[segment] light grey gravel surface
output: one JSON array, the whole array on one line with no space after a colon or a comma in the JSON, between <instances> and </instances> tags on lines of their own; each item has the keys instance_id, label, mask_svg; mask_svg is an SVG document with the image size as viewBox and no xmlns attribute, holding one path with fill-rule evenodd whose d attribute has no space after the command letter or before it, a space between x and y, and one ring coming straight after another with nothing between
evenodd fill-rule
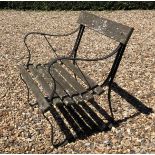
<instances>
[{"instance_id":1,"label":"light grey gravel surface","mask_svg":"<svg viewBox=\"0 0 155 155\"><path fill-rule=\"evenodd\" d=\"M95 133L84 139L77 140L55 150L50 144L50 126L43 117L38 108L32 109L27 103L27 91L24 84L20 81L17 65L26 62L26 48L24 47L23 38L27 32L38 31L55 34L58 33L65 33L73 30L78 26L76 22L79 12L52 11L48 12L22 11L6 11L0 11L0 152L3 153L155 153L155 114L151 113L150 115L138 114L136 109L124 99L112 91L112 102L116 120L122 120L118 127L112 127L111 131ZM155 111L155 26L155 11L121 11L109 12L101 11L92 13L114 20L132 27L135 29L127 47L115 80L117 84L141 102ZM100 56L107 53L114 48L117 43L107 38L87 29L84 36L83 36L78 55L82 57L91 57ZM47 62L53 55L43 38L39 36L29 37L33 60L34 63ZM78 65L94 79L99 82L103 80L107 74L110 67L113 61L113 57L108 60L101 62L81 63L80 61ZM60 55L69 53L74 43L76 34L71 37L53 38L51 36L50 41L57 50ZM108 104L105 93L99 97L95 96L98 105L99 105L108 112ZM88 102L89 107L105 122L103 115L98 111ZM56 138L60 138L58 126L56 129ZM35 98L31 94L31 100ZM132 102L137 103L134 99Z\"/></svg>"}]
</instances>

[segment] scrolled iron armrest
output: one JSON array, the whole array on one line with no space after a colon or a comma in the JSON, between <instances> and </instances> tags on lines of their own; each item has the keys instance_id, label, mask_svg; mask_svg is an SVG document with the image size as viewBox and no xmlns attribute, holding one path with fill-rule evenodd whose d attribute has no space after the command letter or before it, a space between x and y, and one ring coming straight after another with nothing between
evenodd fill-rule
<instances>
[{"instance_id":1,"label":"scrolled iron armrest","mask_svg":"<svg viewBox=\"0 0 155 155\"><path fill-rule=\"evenodd\" d=\"M28 66L30 63L31 57L31 53L29 48L26 42L27 39L29 35L41 35L45 37L45 39L47 39L46 36L52 36L59 37L68 36L73 34L77 32L80 28L80 26L73 31L69 33L63 34L52 34L37 32L31 32L26 34L24 38L24 43L27 49L28 53L28 60L26 64L27 69L28 67Z\"/></svg>"},{"instance_id":2,"label":"scrolled iron armrest","mask_svg":"<svg viewBox=\"0 0 155 155\"><path fill-rule=\"evenodd\" d=\"M58 61L64 60L64 59L68 60L72 60L87 61L98 61L106 59L112 56L116 53L118 52L118 51L122 46L121 42L111 53L102 57L98 58L86 59L88 58L77 58L79 57L74 58L72 57L72 53L70 56L66 57L65 56L53 59L52 60L49 64L48 62L48 71L50 74L50 69L52 65Z\"/></svg>"}]
</instances>

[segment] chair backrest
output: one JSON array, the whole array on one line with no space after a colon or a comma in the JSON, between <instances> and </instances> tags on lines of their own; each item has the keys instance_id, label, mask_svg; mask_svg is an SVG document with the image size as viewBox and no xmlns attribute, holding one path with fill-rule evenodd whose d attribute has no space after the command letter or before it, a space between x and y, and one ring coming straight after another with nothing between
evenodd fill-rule
<instances>
[{"instance_id":1,"label":"chair backrest","mask_svg":"<svg viewBox=\"0 0 155 155\"><path fill-rule=\"evenodd\" d=\"M77 22L82 25L83 25L100 33L123 44L127 44L128 41L134 29L125 25L118 23L114 21L109 20L105 18L102 18L90 13L86 12L87 11L82 11L79 17Z\"/></svg>"}]
</instances>

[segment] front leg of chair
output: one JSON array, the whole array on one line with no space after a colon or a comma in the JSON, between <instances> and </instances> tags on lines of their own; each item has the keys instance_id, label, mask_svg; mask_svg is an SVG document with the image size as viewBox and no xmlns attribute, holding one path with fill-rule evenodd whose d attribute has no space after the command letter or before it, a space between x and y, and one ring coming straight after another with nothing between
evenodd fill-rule
<instances>
[{"instance_id":1,"label":"front leg of chair","mask_svg":"<svg viewBox=\"0 0 155 155\"><path fill-rule=\"evenodd\" d=\"M51 121L51 119L49 117L51 114L49 111L45 113L43 113L44 118L47 120L50 125L51 131L51 143L54 148L58 148L59 146L63 146L67 144L68 142L67 138L65 137L63 141L56 143L54 141L54 130L53 121Z\"/></svg>"}]
</instances>

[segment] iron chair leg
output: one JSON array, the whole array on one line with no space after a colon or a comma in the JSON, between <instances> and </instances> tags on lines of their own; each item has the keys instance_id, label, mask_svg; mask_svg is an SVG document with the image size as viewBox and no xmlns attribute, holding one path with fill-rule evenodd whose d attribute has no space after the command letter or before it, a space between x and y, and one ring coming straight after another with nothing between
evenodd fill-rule
<instances>
[{"instance_id":1,"label":"iron chair leg","mask_svg":"<svg viewBox=\"0 0 155 155\"><path fill-rule=\"evenodd\" d=\"M102 86L106 86L110 87L108 89L108 101L111 115L114 120L114 115L112 110L111 99L111 87L116 74L118 68L122 58L123 54L125 50L125 48L126 46L122 44L121 47L118 52L116 56L110 72L107 78L102 85Z\"/></svg>"},{"instance_id":2,"label":"iron chair leg","mask_svg":"<svg viewBox=\"0 0 155 155\"><path fill-rule=\"evenodd\" d=\"M54 148L58 148L59 146L63 146L67 144L68 142L68 141L66 137L62 142L56 143L54 143L54 130L53 123L49 120L48 116L47 116L43 113L44 118L49 122L51 129L51 143Z\"/></svg>"}]
</instances>

